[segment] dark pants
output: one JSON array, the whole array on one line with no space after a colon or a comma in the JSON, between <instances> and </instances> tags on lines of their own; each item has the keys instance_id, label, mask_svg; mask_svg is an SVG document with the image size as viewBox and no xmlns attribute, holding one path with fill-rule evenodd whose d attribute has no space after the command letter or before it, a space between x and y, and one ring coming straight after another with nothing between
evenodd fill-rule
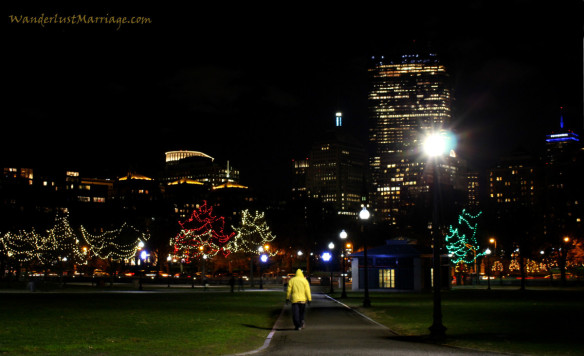
<instances>
[{"instance_id":1,"label":"dark pants","mask_svg":"<svg viewBox=\"0 0 584 356\"><path fill-rule=\"evenodd\" d=\"M302 327L302 326L304 322L305 309L306 305L305 303L293 303L292 306L292 315L293 321L295 328L297 328Z\"/></svg>"}]
</instances>

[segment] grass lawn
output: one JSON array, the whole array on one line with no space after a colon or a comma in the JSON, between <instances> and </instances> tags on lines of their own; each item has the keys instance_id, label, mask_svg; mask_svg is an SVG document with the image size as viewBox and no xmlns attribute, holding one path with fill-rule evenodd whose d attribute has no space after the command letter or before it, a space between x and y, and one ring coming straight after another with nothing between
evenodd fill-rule
<instances>
[{"instance_id":1,"label":"grass lawn","mask_svg":"<svg viewBox=\"0 0 584 356\"><path fill-rule=\"evenodd\" d=\"M91 292L83 291L43 293L0 293L0 354L21 355L172 355L218 355L249 351L262 346L282 308L284 299L282 292L239 292L233 293L184 289L167 291L119 292L95 292L94 288Z\"/></svg>"},{"instance_id":2,"label":"grass lawn","mask_svg":"<svg viewBox=\"0 0 584 356\"><path fill-rule=\"evenodd\" d=\"M443 325L447 327L445 344L469 348L534 355L582 355L584 351L584 290L531 290L521 291L516 288L505 290L494 290L488 291L484 289L465 290L457 289L442 292ZM339 299L341 293L336 293L332 296L393 330L402 336L411 337L429 335L428 327L432 324L432 311L433 301L431 293L394 293L370 292L372 308L362 308L363 293L348 292L348 299Z\"/></svg>"}]
</instances>

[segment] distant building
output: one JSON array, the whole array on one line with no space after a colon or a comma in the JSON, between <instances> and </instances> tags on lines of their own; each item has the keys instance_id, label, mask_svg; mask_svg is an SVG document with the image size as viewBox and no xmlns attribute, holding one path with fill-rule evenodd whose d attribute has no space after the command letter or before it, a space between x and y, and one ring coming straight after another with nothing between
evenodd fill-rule
<instances>
[{"instance_id":1,"label":"distant building","mask_svg":"<svg viewBox=\"0 0 584 356\"><path fill-rule=\"evenodd\" d=\"M227 217L231 216L254 203L256 199L251 189L241 184L239 171L230 165L228 160L225 165L217 165L214 158L204 153L197 151L168 151L166 155L165 166L160 179L164 184L164 193L167 200L173 207L174 211L180 218L184 218L191 214L203 201L207 201L214 206L216 212Z\"/></svg>"},{"instance_id":2,"label":"distant building","mask_svg":"<svg viewBox=\"0 0 584 356\"><path fill-rule=\"evenodd\" d=\"M307 198L307 173L309 166L309 161L307 157L306 159L296 160L297 159L292 160L291 165L291 200L303 200Z\"/></svg>"},{"instance_id":3,"label":"distant building","mask_svg":"<svg viewBox=\"0 0 584 356\"><path fill-rule=\"evenodd\" d=\"M360 209L360 207L367 195L366 187L367 171L367 157L365 149L353 136L344 131L341 122L341 114L337 113L335 117L337 126L332 130L328 131L323 138L314 144L310 152L306 172L306 187L308 197L319 200L323 203L330 206L340 215L356 215Z\"/></svg>"},{"instance_id":4,"label":"distant building","mask_svg":"<svg viewBox=\"0 0 584 356\"><path fill-rule=\"evenodd\" d=\"M221 166L215 162L214 158L204 153L196 151L170 151L166 153L165 166L160 178L161 182L172 182L184 179L189 179L198 181L206 184L211 187L229 182L234 183L239 183L239 171L231 166L228 160L225 165Z\"/></svg>"},{"instance_id":5,"label":"distant building","mask_svg":"<svg viewBox=\"0 0 584 356\"><path fill-rule=\"evenodd\" d=\"M467 206L473 208L478 208L480 205L480 176L478 172L466 172L467 196Z\"/></svg>"},{"instance_id":6,"label":"distant building","mask_svg":"<svg viewBox=\"0 0 584 356\"><path fill-rule=\"evenodd\" d=\"M424 136L433 131L447 128L451 120L451 105L452 99L448 73L436 54L405 54L399 58L374 57L370 71L372 83L369 95L370 112L372 125L370 132L370 141L372 152L370 163L372 178L372 199L374 215L380 220L388 222L392 225L400 225L402 217L410 215L416 209L416 201L420 195L429 191L429 185L423 178L425 159L421 154L421 146Z\"/></svg>"},{"instance_id":7,"label":"distant building","mask_svg":"<svg viewBox=\"0 0 584 356\"><path fill-rule=\"evenodd\" d=\"M542 237L542 193L541 168L537 158L525 152L519 151L501 158L497 165L487 171L488 185L488 199L485 210L490 220L485 226L495 230L499 251L514 251L523 245L524 249L531 243Z\"/></svg>"},{"instance_id":8,"label":"distant building","mask_svg":"<svg viewBox=\"0 0 584 356\"><path fill-rule=\"evenodd\" d=\"M584 215L584 187L582 183L582 172L584 168L584 153L582 144L578 135L574 132L564 127L563 116L560 116L560 125L559 129L547 135L545 141L544 171L543 169L544 179L543 183L545 191L544 200L544 233L551 244L560 240L566 235L570 235L582 231Z\"/></svg>"},{"instance_id":9,"label":"distant building","mask_svg":"<svg viewBox=\"0 0 584 356\"><path fill-rule=\"evenodd\" d=\"M501 158L496 167L492 168L488 171L489 189L489 200L500 207L518 207L533 208L538 202L538 193L542 192L539 180L538 163L536 158L529 154L521 152L518 152Z\"/></svg>"}]
</instances>

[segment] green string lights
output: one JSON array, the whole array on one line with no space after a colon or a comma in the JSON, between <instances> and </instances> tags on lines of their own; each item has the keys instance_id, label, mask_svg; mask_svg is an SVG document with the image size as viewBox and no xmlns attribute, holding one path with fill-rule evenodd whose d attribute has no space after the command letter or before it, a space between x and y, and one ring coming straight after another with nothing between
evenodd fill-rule
<instances>
[{"instance_id":1,"label":"green string lights","mask_svg":"<svg viewBox=\"0 0 584 356\"><path fill-rule=\"evenodd\" d=\"M458 225L456 228L451 225L449 228L449 233L445 236L446 247L451 257L451 261L456 264L460 262L469 264L474 262L479 257L485 255L485 252L479 252L479 246L476 237L478 223L475 222L482 213L482 211L475 215L469 214L464 208L458 218Z\"/></svg>"}]
</instances>

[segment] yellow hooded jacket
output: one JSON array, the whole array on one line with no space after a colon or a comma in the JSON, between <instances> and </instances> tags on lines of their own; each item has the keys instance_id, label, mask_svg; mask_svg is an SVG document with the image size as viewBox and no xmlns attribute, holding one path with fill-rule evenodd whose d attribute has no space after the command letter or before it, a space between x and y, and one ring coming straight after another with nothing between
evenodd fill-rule
<instances>
[{"instance_id":1,"label":"yellow hooded jacket","mask_svg":"<svg viewBox=\"0 0 584 356\"><path fill-rule=\"evenodd\" d=\"M287 291L286 299L291 301L291 303L305 303L311 301L311 295L310 286L308 282L300 269L298 269L295 276L289 280Z\"/></svg>"}]
</instances>

